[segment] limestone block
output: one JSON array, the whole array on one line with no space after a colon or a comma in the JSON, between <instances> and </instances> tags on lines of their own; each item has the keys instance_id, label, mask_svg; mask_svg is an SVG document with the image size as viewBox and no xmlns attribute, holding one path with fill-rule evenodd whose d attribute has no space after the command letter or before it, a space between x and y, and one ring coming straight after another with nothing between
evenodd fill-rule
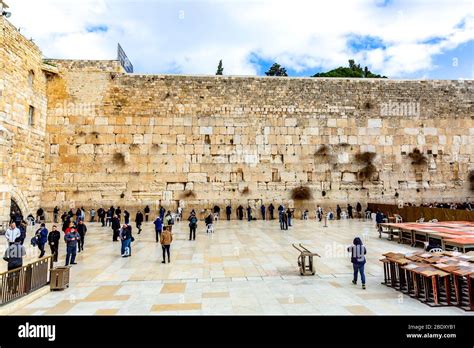
<instances>
[{"instance_id":1,"label":"limestone block","mask_svg":"<svg viewBox=\"0 0 474 348\"><path fill-rule=\"evenodd\" d=\"M296 127L298 123L297 119L295 118L286 118L284 122L285 127Z\"/></svg>"},{"instance_id":2,"label":"limestone block","mask_svg":"<svg viewBox=\"0 0 474 348\"><path fill-rule=\"evenodd\" d=\"M185 187L186 186L182 183L168 183L167 186L166 190L171 191L183 191Z\"/></svg>"},{"instance_id":3,"label":"limestone block","mask_svg":"<svg viewBox=\"0 0 474 348\"><path fill-rule=\"evenodd\" d=\"M188 181L195 182L207 182L207 174L205 173L189 173L188 176Z\"/></svg>"},{"instance_id":4,"label":"limestone block","mask_svg":"<svg viewBox=\"0 0 474 348\"><path fill-rule=\"evenodd\" d=\"M382 119L368 119L368 128L381 128L382 126Z\"/></svg>"},{"instance_id":5,"label":"limestone block","mask_svg":"<svg viewBox=\"0 0 474 348\"><path fill-rule=\"evenodd\" d=\"M199 132L199 134L204 135L209 135L213 134L213 127L200 127Z\"/></svg>"},{"instance_id":6,"label":"limestone block","mask_svg":"<svg viewBox=\"0 0 474 348\"><path fill-rule=\"evenodd\" d=\"M94 145L92 144L83 144L85 145L81 145L78 149L78 153L80 154L84 154L89 155L94 154Z\"/></svg>"},{"instance_id":7,"label":"limestone block","mask_svg":"<svg viewBox=\"0 0 474 348\"><path fill-rule=\"evenodd\" d=\"M418 135L420 131L420 129L418 128L405 128L404 131L405 134L410 135Z\"/></svg>"}]
</instances>

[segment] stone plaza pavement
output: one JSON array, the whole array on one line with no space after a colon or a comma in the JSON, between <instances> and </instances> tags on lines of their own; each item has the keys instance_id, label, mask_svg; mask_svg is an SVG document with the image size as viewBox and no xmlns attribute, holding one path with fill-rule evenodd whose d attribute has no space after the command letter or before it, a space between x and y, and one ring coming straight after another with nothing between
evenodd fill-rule
<instances>
[{"instance_id":1,"label":"stone plaza pavement","mask_svg":"<svg viewBox=\"0 0 474 348\"><path fill-rule=\"evenodd\" d=\"M77 264L72 267L70 287L63 291L51 292L18 309L12 314L25 315L174 315L178 314L191 315L257 315L261 314L322 315L372 315L376 314L413 315L468 315L463 311L454 307L432 308L381 284L383 277L383 268L379 260L384 252L411 252L414 248L379 238L373 223L357 220L330 221L327 228L317 221L296 220L289 231L280 231L278 221L219 221L215 226L215 234L206 234L203 221L199 221L197 241L188 241L188 222L179 222L175 225L171 264L162 264L161 246L155 242L153 223L147 223L140 235L134 230L135 241L132 245L132 258L120 258L120 242L112 243L112 229L89 223L84 252L78 253ZM355 236L362 236L368 249L366 270L367 278L367 290L362 290L360 283L356 286L352 285L352 266L345 250ZM301 243L322 256L316 259L316 276L299 276L297 262L298 252L292 247L291 243ZM64 264L65 246L61 245L59 266ZM28 259L33 260L38 251L29 246ZM0 270L7 268L4 262Z\"/></svg>"}]
</instances>

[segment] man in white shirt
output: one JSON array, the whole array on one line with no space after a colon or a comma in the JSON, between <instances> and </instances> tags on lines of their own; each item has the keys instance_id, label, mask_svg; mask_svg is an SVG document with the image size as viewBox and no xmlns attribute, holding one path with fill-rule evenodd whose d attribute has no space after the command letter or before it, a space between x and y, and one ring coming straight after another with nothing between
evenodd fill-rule
<instances>
[{"instance_id":1,"label":"man in white shirt","mask_svg":"<svg viewBox=\"0 0 474 348\"><path fill-rule=\"evenodd\" d=\"M21 233L19 229L17 228L15 223L11 223L10 227L6 230L5 236L10 246L11 245L12 245L19 236L20 238Z\"/></svg>"}]
</instances>

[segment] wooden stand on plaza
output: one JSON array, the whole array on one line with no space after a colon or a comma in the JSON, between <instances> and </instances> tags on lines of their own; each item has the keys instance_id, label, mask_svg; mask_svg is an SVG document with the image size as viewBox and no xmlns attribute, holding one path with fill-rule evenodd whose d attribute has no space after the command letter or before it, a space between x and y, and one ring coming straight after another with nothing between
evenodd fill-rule
<instances>
[{"instance_id":1,"label":"wooden stand on plaza","mask_svg":"<svg viewBox=\"0 0 474 348\"><path fill-rule=\"evenodd\" d=\"M300 254L298 258L298 265L300 269L300 274L303 275L313 275L315 274L315 270L314 266L313 257L316 256L320 257L320 255L316 253L314 253L310 251L301 244L297 245L296 244L292 244L294 248L298 250Z\"/></svg>"},{"instance_id":2,"label":"wooden stand on plaza","mask_svg":"<svg viewBox=\"0 0 474 348\"><path fill-rule=\"evenodd\" d=\"M425 303L431 306L446 306L455 305L465 310L470 311L474 311L474 291L473 287L474 269L474 255L445 251L438 253L416 252L409 255L391 252L384 254L385 258L381 260L384 266L384 284L404 293Z\"/></svg>"}]
</instances>

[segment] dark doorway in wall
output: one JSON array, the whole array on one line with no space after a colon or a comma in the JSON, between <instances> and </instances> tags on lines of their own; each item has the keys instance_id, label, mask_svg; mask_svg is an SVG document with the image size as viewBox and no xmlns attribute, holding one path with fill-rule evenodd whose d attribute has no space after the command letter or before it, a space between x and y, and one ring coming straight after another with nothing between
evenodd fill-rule
<instances>
[{"instance_id":1,"label":"dark doorway in wall","mask_svg":"<svg viewBox=\"0 0 474 348\"><path fill-rule=\"evenodd\" d=\"M11 221L15 221L15 217L19 214L21 218L22 221L23 219L23 214L20 208L14 199L11 199L10 212L10 217Z\"/></svg>"}]
</instances>

